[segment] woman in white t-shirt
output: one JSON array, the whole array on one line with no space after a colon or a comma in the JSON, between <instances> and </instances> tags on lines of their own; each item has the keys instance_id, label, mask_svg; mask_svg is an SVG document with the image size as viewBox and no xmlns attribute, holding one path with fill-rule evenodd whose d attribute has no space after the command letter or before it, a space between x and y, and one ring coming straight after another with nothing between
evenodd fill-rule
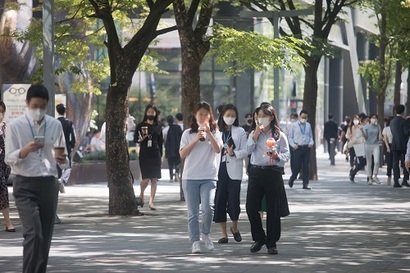
<instances>
[{"instance_id":1,"label":"woman in white t-shirt","mask_svg":"<svg viewBox=\"0 0 410 273\"><path fill-rule=\"evenodd\" d=\"M211 106L206 102L200 102L195 106L189 128L183 132L180 144L180 156L185 159L184 167L182 175L182 185L187 206L188 214L188 222L189 238L192 245L192 253L201 253L200 241L199 213L199 205L201 205L202 215L201 236L207 250L211 252L214 248L210 235L210 231L213 215L213 211L212 207L215 190L215 186L218 176L218 171L220 160L220 154L222 147L222 139L213 116Z\"/></svg>"},{"instance_id":2,"label":"woman in white t-shirt","mask_svg":"<svg viewBox=\"0 0 410 273\"><path fill-rule=\"evenodd\" d=\"M387 121L386 126L383 130L382 133L383 140L386 147L385 158L386 163L387 167L387 172L386 174L388 178L387 181L387 185L391 185L392 168L393 162L393 157L391 149L391 147L393 136L391 132L390 125L390 123L393 118L394 117L389 117Z\"/></svg>"}]
</instances>

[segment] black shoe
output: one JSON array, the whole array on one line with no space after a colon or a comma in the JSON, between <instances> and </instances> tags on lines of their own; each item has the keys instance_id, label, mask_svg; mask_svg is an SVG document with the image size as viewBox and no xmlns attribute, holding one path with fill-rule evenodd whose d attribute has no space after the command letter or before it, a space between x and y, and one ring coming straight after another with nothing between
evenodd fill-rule
<instances>
[{"instance_id":1,"label":"black shoe","mask_svg":"<svg viewBox=\"0 0 410 273\"><path fill-rule=\"evenodd\" d=\"M410 187L410 184L406 181L405 180L402 184L402 186L409 187Z\"/></svg>"},{"instance_id":2,"label":"black shoe","mask_svg":"<svg viewBox=\"0 0 410 273\"><path fill-rule=\"evenodd\" d=\"M277 255L278 253L278 251L276 247L272 247L268 248L268 249L267 253L273 255Z\"/></svg>"},{"instance_id":3,"label":"black shoe","mask_svg":"<svg viewBox=\"0 0 410 273\"><path fill-rule=\"evenodd\" d=\"M307 190L311 190L311 187L307 186L304 186L303 189Z\"/></svg>"},{"instance_id":4,"label":"black shoe","mask_svg":"<svg viewBox=\"0 0 410 273\"><path fill-rule=\"evenodd\" d=\"M219 239L218 242L220 244L225 244L229 242L229 239L224 237L223 237Z\"/></svg>"},{"instance_id":5,"label":"black shoe","mask_svg":"<svg viewBox=\"0 0 410 273\"><path fill-rule=\"evenodd\" d=\"M261 250L261 249L265 243L265 240L260 240L262 241L257 241L253 243L250 249L251 254L252 253L255 253Z\"/></svg>"},{"instance_id":6,"label":"black shoe","mask_svg":"<svg viewBox=\"0 0 410 273\"><path fill-rule=\"evenodd\" d=\"M232 228L231 226L230 230L232 233L234 237L234 240L237 242L241 242L242 240L241 234L240 234L239 230L235 233Z\"/></svg>"},{"instance_id":7,"label":"black shoe","mask_svg":"<svg viewBox=\"0 0 410 273\"><path fill-rule=\"evenodd\" d=\"M292 179L290 178L288 182L289 187L292 188L294 183L294 179Z\"/></svg>"},{"instance_id":8,"label":"black shoe","mask_svg":"<svg viewBox=\"0 0 410 273\"><path fill-rule=\"evenodd\" d=\"M356 182L354 180L355 176L352 174L349 175L349 179L352 183Z\"/></svg>"},{"instance_id":9,"label":"black shoe","mask_svg":"<svg viewBox=\"0 0 410 273\"><path fill-rule=\"evenodd\" d=\"M403 187L397 182L395 182L393 186L394 188L398 188Z\"/></svg>"}]
</instances>

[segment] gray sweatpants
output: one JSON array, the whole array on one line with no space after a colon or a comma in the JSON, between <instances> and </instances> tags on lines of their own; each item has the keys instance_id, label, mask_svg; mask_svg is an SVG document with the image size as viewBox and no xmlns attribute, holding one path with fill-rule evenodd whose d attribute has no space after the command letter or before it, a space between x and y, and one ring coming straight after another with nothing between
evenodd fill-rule
<instances>
[{"instance_id":1,"label":"gray sweatpants","mask_svg":"<svg viewBox=\"0 0 410 273\"><path fill-rule=\"evenodd\" d=\"M18 211L23 228L23 273L42 273L46 272L49 252L52 238L58 198L58 183L55 177L51 176L45 177L25 177L17 175L13 183L13 194L15 199L15 203Z\"/></svg>"}]
</instances>

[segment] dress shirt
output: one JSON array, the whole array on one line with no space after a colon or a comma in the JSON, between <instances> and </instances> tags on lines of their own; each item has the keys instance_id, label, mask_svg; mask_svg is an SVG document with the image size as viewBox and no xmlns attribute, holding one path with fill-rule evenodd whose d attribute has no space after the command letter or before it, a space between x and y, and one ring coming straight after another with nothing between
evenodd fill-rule
<instances>
[{"instance_id":1,"label":"dress shirt","mask_svg":"<svg viewBox=\"0 0 410 273\"><path fill-rule=\"evenodd\" d=\"M301 146L305 145L309 145L313 146L314 143L312 131L310 123L307 122L303 124L299 121L293 123L291 129L290 133L288 134L289 140L289 145L294 148L296 145Z\"/></svg>"},{"instance_id":2,"label":"dress shirt","mask_svg":"<svg viewBox=\"0 0 410 273\"><path fill-rule=\"evenodd\" d=\"M65 154L67 154L65 140L61 122L53 117L46 115L40 125L39 124L28 119L26 115L23 116L13 119L8 125L6 133L6 143L5 147L6 151L5 161L11 168L11 173L27 177L57 176L57 163L54 157L54 147L65 147ZM34 152L30 152L25 158L19 158L19 154L21 149L30 142L34 140L34 136L44 136L45 138L44 147Z\"/></svg>"},{"instance_id":3,"label":"dress shirt","mask_svg":"<svg viewBox=\"0 0 410 273\"><path fill-rule=\"evenodd\" d=\"M407 143L407 148L405 156L405 161L410 161L410 138Z\"/></svg>"},{"instance_id":4,"label":"dress shirt","mask_svg":"<svg viewBox=\"0 0 410 273\"><path fill-rule=\"evenodd\" d=\"M289 146L288 141L286 135L282 132L280 132L279 137L276 141L275 147L279 157L275 160L270 158L267 154L268 148L266 144L266 140L271 137L271 129L266 133L261 132L256 142L253 139L254 134L255 130L251 132L248 138L247 144L248 148L248 154L251 154L250 164L258 166L270 166L275 165L281 167L283 167L290 157Z\"/></svg>"}]
</instances>

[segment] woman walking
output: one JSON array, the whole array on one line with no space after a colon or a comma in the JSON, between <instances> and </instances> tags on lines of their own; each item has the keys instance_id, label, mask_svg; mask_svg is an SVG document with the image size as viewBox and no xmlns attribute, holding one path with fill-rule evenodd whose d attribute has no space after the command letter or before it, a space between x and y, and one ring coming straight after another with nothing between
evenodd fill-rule
<instances>
[{"instance_id":1,"label":"woman walking","mask_svg":"<svg viewBox=\"0 0 410 273\"><path fill-rule=\"evenodd\" d=\"M3 215L5 222L5 232L15 232L15 229L10 219L9 214L9 198L7 184L7 177L9 172L9 168L4 161L5 157L5 142L6 124L3 120L6 109L4 102L0 101L0 209Z\"/></svg>"},{"instance_id":2,"label":"woman walking","mask_svg":"<svg viewBox=\"0 0 410 273\"><path fill-rule=\"evenodd\" d=\"M221 154L221 162L219 168L215 200L215 212L214 221L220 225L222 236L217 243L228 243L227 224L227 212L232 222L230 230L234 237L234 240L238 242L242 241L241 235L238 229L238 222L240 211L240 193L243 170L243 159L247 157L247 134L243 128L239 127L238 114L237 108L233 104L228 104L223 107L220 116L223 117L218 120L219 128L222 134L223 146Z\"/></svg>"},{"instance_id":3,"label":"woman walking","mask_svg":"<svg viewBox=\"0 0 410 273\"><path fill-rule=\"evenodd\" d=\"M347 135L348 140L349 138L349 148L351 145L350 152L350 156L356 156L355 164L354 168L351 169L349 173L349 178L351 182L355 182L354 180L357 173L365 167L366 161L365 154L361 155L357 155L353 145L359 144L363 144L365 142L363 128L368 122L368 117L364 115L360 118L359 116L354 116L353 123L348 130ZM360 120L360 123L357 122Z\"/></svg>"},{"instance_id":4,"label":"woman walking","mask_svg":"<svg viewBox=\"0 0 410 273\"><path fill-rule=\"evenodd\" d=\"M246 208L251 227L252 238L254 243L249 250L253 253L258 252L266 244L268 250L268 254L278 254L276 242L280 239L281 231L281 217L287 216L289 212L288 204L282 176L284 163L288 161L290 155L288 142L285 134L280 129L275 110L270 104L265 103L260 106L258 113L258 124L256 128L249 136L247 144L249 153L251 153L251 167L249 173L249 178L247 195ZM267 233L264 231L261 218L259 213L263 196L266 196L267 216Z\"/></svg>"},{"instance_id":5,"label":"woman walking","mask_svg":"<svg viewBox=\"0 0 410 273\"><path fill-rule=\"evenodd\" d=\"M385 157L385 161L387 166L386 170L387 180L387 185L391 185L391 181L393 162L393 157L391 148L392 144L393 137L390 126L390 123L393 118L394 117L389 117L387 120L386 127L383 129L382 134L383 140L386 148Z\"/></svg>"},{"instance_id":6,"label":"woman walking","mask_svg":"<svg viewBox=\"0 0 410 273\"><path fill-rule=\"evenodd\" d=\"M180 154L181 158L185 158L184 169L182 175L182 185L186 201L188 213L188 224L189 238L192 245L192 253L201 253L200 241L200 234L207 250L211 251L215 248L210 237L211 226L213 215L213 209L212 209L215 185L217 179L218 169L220 161L220 154L222 147L222 142L221 135L216 125L212 112L211 106L206 102L200 102L195 106L189 128L183 132L180 145ZM199 225L199 208L200 204L202 212L202 220L201 231Z\"/></svg>"},{"instance_id":7,"label":"woman walking","mask_svg":"<svg viewBox=\"0 0 410 273\"><path fill-rule=\"evenodd\" d=\"M136 126L134 138L134 142L139 143L140 146L139 161L142 179L140 186L140 196L143 207L144 201L144 192L148 185L149 181L151 181L151 190L149 202L149 208L152 210L156 210L154 204L154 200L156 192L158 179L161 178L161 165L163 138L162 133L162 129L158 122L158 111L156 106L149 104L145 109L143 121Z\"/></svg>"},{"instance_id":8,"label":"woman walking","mask_svg":"<svg viewBox=\"0 0 410 273\"><path fill-rule=\"evenodd\" d=\"M379 165L380 157L380 153L379 142L382 138L380 127L377 123L378 117L376 114L370 114L370 123L364 126L363 130L365 141L365 148L367 167L367 180L369 185L375 182L380 185L380 182L377 176L378 174L380 163ZM374 167L372 173L372 158L373 156Z\"/></svg>"}]
</instances>

